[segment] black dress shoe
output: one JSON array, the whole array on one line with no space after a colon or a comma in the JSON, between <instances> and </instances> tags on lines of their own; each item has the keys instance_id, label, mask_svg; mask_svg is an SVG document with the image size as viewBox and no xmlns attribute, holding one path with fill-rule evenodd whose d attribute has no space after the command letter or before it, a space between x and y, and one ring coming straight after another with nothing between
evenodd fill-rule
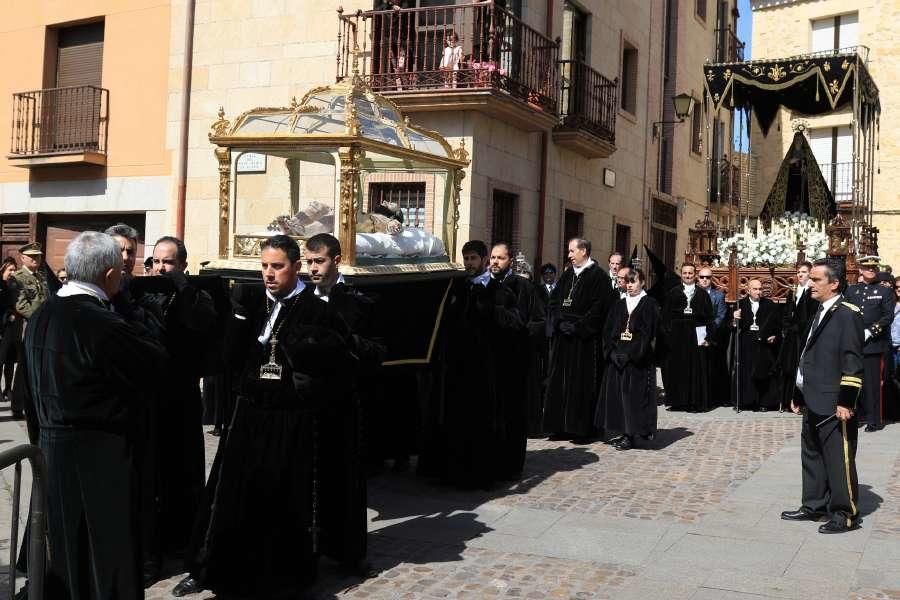
<instances>
[{"instance_id":1,"label":"black dress shoe","mask_svg":"<svg viewBox=\"0 0 900 600\"><path fill-rule=\"evenodd\" d=\"M605 441L606 444L615 446L624 436L625 435L620 435Z\"/></svg>"},{"instance_id":2,"label":"black dress shoe","mask_svg":"<svg viewBox=\"0 0 900 600\"><path fill-rule=\"evenodd\" d=\"M818 531L823 534L835 534L848 532L859 528L861 520L850 521L850 525L847 524L847 519L839 522L834 520L831 520L819 526Z\"/></svg>"},{"instance_id":3,"label":"black dress shoe","mask_svg":"<svg viewBox=\"0 0 900 600\"><path fill-rule=\"evenodd\" d=\"M624 451L632 449L634 446L632 438L629 436L623 436L614 446L615 449L619 451Z\"/></svg>"},{"instance_id":4,"label":"black dress shoe","mask_svg":"<svg viewBox=\"0 0 900 600\"><path fill-rule=\"evenodd\" d=\"M172 591L172 595L176 597L181 597L186 595L198 593L204 589L200 581L188 575L175 586Z\"/></svg>"},{"instance_id":5,"label":"black dress shoe","mask_svg":"<svg viewBox=\"0 0 900 600\"><path fill-rule=\"evenodd\" d=\"M222 432L221 428L217 427L214 427L213 429L208 432L208 434L213 436L218 437L220 436Z\"/></svg>"},{"instance_id":6,"label":"black dress shoe","mask_svg":"<svg viewBox=\"0 0 900 600\"><path fill-rule=\"evenodd\" d=\"M548 441L562 441L570 439L568 438L570 437L563 433L555 433L548 436Z\"/></svg>"},{"instance_id":7,"label":"black dress shoe","mask_svg":"<svg viewBox=\"0 0 900 600\"><path fill-rule=\"evenodd\" d=\"M802 507L792 511L783 511L781 514L781 519L793 521L817 521L826 515L820 512L811 511Z\"/></svg>"},{"instance_id":8,"label":"black dress shoe","mask_svg":"<svg viewBox=\"0 0 900 600\"><path fill-rule=\"evenodd\" d=\"M23 411L12 411L11 415L13 420L24 420L25 416Z\"/></svg>"},{"instance_id":9,"label":"black dress shoe","mask_svg":"<svg viewBox=\"0 0 900 600\"><path fill-rule=\"evenodd\" d=\"M865 432L876 432L882 429L883 429L883 425L878 425L878 426L871 424L865 426Z\"/></svg>"}]
</instances>

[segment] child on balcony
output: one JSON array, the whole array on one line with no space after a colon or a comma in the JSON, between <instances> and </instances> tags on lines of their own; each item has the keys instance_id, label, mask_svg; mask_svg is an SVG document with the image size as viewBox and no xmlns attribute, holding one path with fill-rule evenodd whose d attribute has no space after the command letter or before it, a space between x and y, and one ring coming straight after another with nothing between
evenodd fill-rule
<instances>
[{"instance_id":1,"label":"child on balcony","mask_svg":"<svg viewBox=\"0 0 900 600\"><path fill-rule=\"evenodd\" d=\"M460 64L462 60L462 47L458 45L456 33L451 33L446 39L440 66L440 70L444 72L444 88L452 87L457 88L457 72L460 68Z\"/></svg>"}]
</instances>

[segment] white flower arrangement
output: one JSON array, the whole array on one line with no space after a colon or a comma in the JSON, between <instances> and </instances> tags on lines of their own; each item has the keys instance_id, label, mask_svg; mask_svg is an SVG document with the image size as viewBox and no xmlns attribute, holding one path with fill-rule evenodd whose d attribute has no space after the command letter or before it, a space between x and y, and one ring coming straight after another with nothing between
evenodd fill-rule
<instances>
[{"instance_id":1,"label":"white flower arrangement","mask_svg":"<svg viewBox=\"0 0 900 600\"><path fill-rule=\"evenodd\" d=\"M797 259L798 243L805 245L804 252L806 259L812 261L825 256L828 242L824 224L805 214L788 212L772 221L770 230L766 232L760 227L757 232L745 224L744 229L727 238L718 238L719 253L723 256L720 264L727 264L731 245L736 245L738 262L741 266L760 267L793 267Z\"/></svg>"}]
</instances>

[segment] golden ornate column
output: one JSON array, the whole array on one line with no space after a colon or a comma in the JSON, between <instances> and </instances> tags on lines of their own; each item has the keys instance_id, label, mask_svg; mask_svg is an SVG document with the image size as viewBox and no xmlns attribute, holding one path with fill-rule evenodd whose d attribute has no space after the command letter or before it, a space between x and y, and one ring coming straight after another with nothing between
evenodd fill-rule
<instances>
[{"instance_id":1,"label":"golden ornate column","mask_svg":"<svg viewBox=\"0 0 900 600\"><path fill-rule=\"evenodd\" d=\"M350 265L355 264L356 254L355 242L356 228L356 216L359 209L358 204L360 191L359 184L360 163L364 156L364 151L357 146L339 148L340 168L340 195L338 211L338 223L337 236L341 245L343 261Z\"/></svg>"},{"instance_id":2,"label":"golden ornate column","mask_svg":"<svg viewBox=\"0 0 900 600\"><path fill-rule=\"evenodd\" d=\"M218 245L219 249L219 259L228 259L228 253L230 234L230 215L231 209L230 204L231 152L229 147L216 147L215 153L219 166L219 241Z\"/></svg>"}]
</instances>

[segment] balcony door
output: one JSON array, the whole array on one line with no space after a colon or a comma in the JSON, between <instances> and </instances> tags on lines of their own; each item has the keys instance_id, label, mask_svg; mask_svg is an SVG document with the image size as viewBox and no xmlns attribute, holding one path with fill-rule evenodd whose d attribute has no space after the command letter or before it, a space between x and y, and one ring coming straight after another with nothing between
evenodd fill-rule
<instances>
[{"instance_id":1,"label":"balcony door","mask_svg":"<svg viewBox=\"0 0 900 600\"><path fill-rule=\"evenodd\" d=\"M809 143L822 174L837 203L848 202L852 201L853 159L852 151L853 141L850 126L845 125L840 127L830 127L811 129L809 136Z\"/></svg>"},{"instance_id":2,"label":"balcony door","mask_svg":"<svg viewBox=\"0 0 900 600\"><path fill-rule=\"evenodd\" d=\"M104 36L104 22L59 28L55 32L56 36L48 36L48 40L56 39L54 87L43 91L41 104L41 150L45 152L58 152L95 150L99 148L100 125L99 121L101 96L98 89L101 85Z\"/></svg>"},{"instance_id":3,"label":"balcony door","mask_svg":"<svg viewBox=\"0 0 900 600\"><path fill-rule=\"evenodd\" d=\"M588 14L569 2L565 2L563 16L563 34L560 52L562 63L561 75L562 79L560 102L567 116L583 114L585 109L584 70L578 67L578 62L586 63L587 51L587 40Z\"/></svg>"}]
</instances>

